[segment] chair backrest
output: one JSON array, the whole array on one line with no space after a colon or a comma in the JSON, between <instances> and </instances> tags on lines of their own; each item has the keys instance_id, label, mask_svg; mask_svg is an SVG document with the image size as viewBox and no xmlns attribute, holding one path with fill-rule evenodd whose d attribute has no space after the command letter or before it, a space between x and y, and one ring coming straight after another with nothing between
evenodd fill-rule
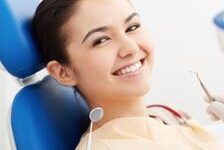
<instances>
[{"instance_id":1,"label":"chair backrest","mask_svg":"<svg viewBox=\"0 0 224 150\"><path fill-rule=\"evenodd\" d=\"M77 91L71 87L66 87L61 85L48 75L42 80L34 84L23 87L16 95L13 101L11 113L11 126L15 143L18 150L73 150L79 142L80 137L87 128L89 123L88 116L89 109L83 99ZM30 21L39 2L38 0L0 0L0 27L1 31L0 36L0 60L4 67L9 73L18 78L26 78L32 75L44 67L42 61L41 57L36 47L30 31Z\"/></svg>"}]
</instances>

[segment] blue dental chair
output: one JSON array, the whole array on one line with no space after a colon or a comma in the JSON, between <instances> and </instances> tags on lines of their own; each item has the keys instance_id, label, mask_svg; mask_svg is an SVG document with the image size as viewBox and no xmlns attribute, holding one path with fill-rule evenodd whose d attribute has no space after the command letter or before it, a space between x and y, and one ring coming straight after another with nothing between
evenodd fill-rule
<instances>
[{"instance_id":1,"label":"blue dental chair","mask_svg":"<svg viewBox=\"0 0 224 150\"><path fill-rule=\"evenodd\" d=\"M219 13L214 17L214 19L213 20L216 26L222 29L224 29L224 11L223 11Z\"/></svg>"},{"instance_id":2,"label":"blue dental chair","mask_svg":"<svg viewBox=\"0 0 224 150\"><path fill-rule=\"evenodd\" d=\"M87 128L89 123L88 116L89 109L80 94L76 90L71 87L62 86L50 76L46 76L40 81L24 86L16 95L13 101L11 112L11 127L15 144L16 150L74 150L79 141L81 136ZM0 60L6 70L13 76L19 79L23 80L31 78L37 72L44 68L41 57L35 45L30 30L30 21L34 13L37 6L40 2L39 0L0 0Z\"/></svg>"},{"instance_id":3,"label":"blue dental chair","mask_svg":"<svg viewBox=\"0 0 224 150\"><path fill-rule=\"evenodd\" d=\"M213 18L215 19L213 19L215 26L216 24L217 30L218 28L217 32L218 30L217 35L219 44L221 49L224 51L224 11L223 11L219 13Z\"/></svg>"}]
</instances>

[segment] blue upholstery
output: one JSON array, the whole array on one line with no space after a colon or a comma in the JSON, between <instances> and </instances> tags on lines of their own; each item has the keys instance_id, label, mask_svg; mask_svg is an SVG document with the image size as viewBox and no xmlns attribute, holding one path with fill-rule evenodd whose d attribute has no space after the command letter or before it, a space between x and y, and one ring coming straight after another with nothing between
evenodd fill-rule
<instances>
[{"instance_id":1,"label":"blue upholstery","mask_svg":"<svg viewBox=\"0 0 224 150\"><path fill-rule=\"evenodd\" d=\"M73 150L79 141L82 134L86 129L88 125L88 109L86 105L78 93L76 95L72 88L62 86L49 76L38 83L33 85L28 86L24 88L16 95L12 108L12 119L11 117L12 129L14 134L14 138L16 142L16 146L18 150Z\"/></svg>"},{"instance_id":2,"label":"blue upholstery","mask_svg":"<svg viewBox=\"0 0 224 150\"><path fill-rule=\"evenodd\" d=\"M214 19L214 22L219 28L224 29L224 11L223 11L217 15Z\"/></svg>"},{"instance_id":3,"label":"blue upholstery","mask_svg":"<svg viewBox=\"0 0 224 150\"><path fill-rule=\"evenodd\" d=\"M39 3L39 0L0 0L0 31L1 29L0 38L0 59L2 63L7 70L9 72L13 75L20 78L24 78L34 73L43 68L43 67L40 55L36 49L35 44L32 38L30 30L30 21L35 11L35 9Z\"/></svg>"},{"instance_id":4,"label":"blue upholstery","mask_svg":"<svg viewBox=\"0 0 224 150\"><path fill-rule=\"evenodd\" d=\"M73 150L79 141L80 137L87 128L88 124L88 108L82 97L70 87L66 87L61 85L48 75L41 82L24 87L17 93L12 106L11 121L11 125L17 150ZM42 60L31 34L30 29L30 21L39 2L38 0L0 0L0 60L8 72L14 76L20 78L25 78L35 73L43 68Z\"/></svg>"}]
</instances>

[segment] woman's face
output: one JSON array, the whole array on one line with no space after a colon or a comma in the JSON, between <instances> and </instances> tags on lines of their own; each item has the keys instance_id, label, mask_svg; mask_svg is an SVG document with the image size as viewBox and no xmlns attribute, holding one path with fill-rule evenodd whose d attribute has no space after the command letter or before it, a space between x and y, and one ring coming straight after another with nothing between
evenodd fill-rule
<instances>
[{"instance_id":1,"label":"woman's face","mask_svg":"<svg viewBox=\"0 0 224 150\"><path fill-rule=\"evenodd\" d=\"M153 46L145 27L141 24L141 20L131 4L126 0L89 0L87 1L81 1L77 11L65 25L66 32L68 36L67 52L69 56L72 69L77 81L77 85L88 100L130 100L144 95L150 88L149 83L153 59Z\"/></svg>"}]
</instances>

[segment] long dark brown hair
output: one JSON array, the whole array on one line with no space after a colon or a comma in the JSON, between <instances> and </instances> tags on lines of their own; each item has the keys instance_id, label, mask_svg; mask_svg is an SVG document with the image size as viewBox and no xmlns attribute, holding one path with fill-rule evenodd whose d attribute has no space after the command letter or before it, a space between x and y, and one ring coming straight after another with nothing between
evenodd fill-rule
<instances>
[{"instance_id":1,"label":"long dark brown hair","mask_svg":"<svg viewBox=\"0 0 224 150\"><path fill-rule=\"evenodd\" d=\"M54 60L55 60L62 64L67 65L69 64L69 58L66 52L66 43L68 36L62 29L63 25L69 20L71 16L75 13L77 5L81 0L43 0L38 7L32 21L32 26L34 37L42 56L43 56L44 64L46 65L49 61Z\"/></svg>"}]
</instances>

